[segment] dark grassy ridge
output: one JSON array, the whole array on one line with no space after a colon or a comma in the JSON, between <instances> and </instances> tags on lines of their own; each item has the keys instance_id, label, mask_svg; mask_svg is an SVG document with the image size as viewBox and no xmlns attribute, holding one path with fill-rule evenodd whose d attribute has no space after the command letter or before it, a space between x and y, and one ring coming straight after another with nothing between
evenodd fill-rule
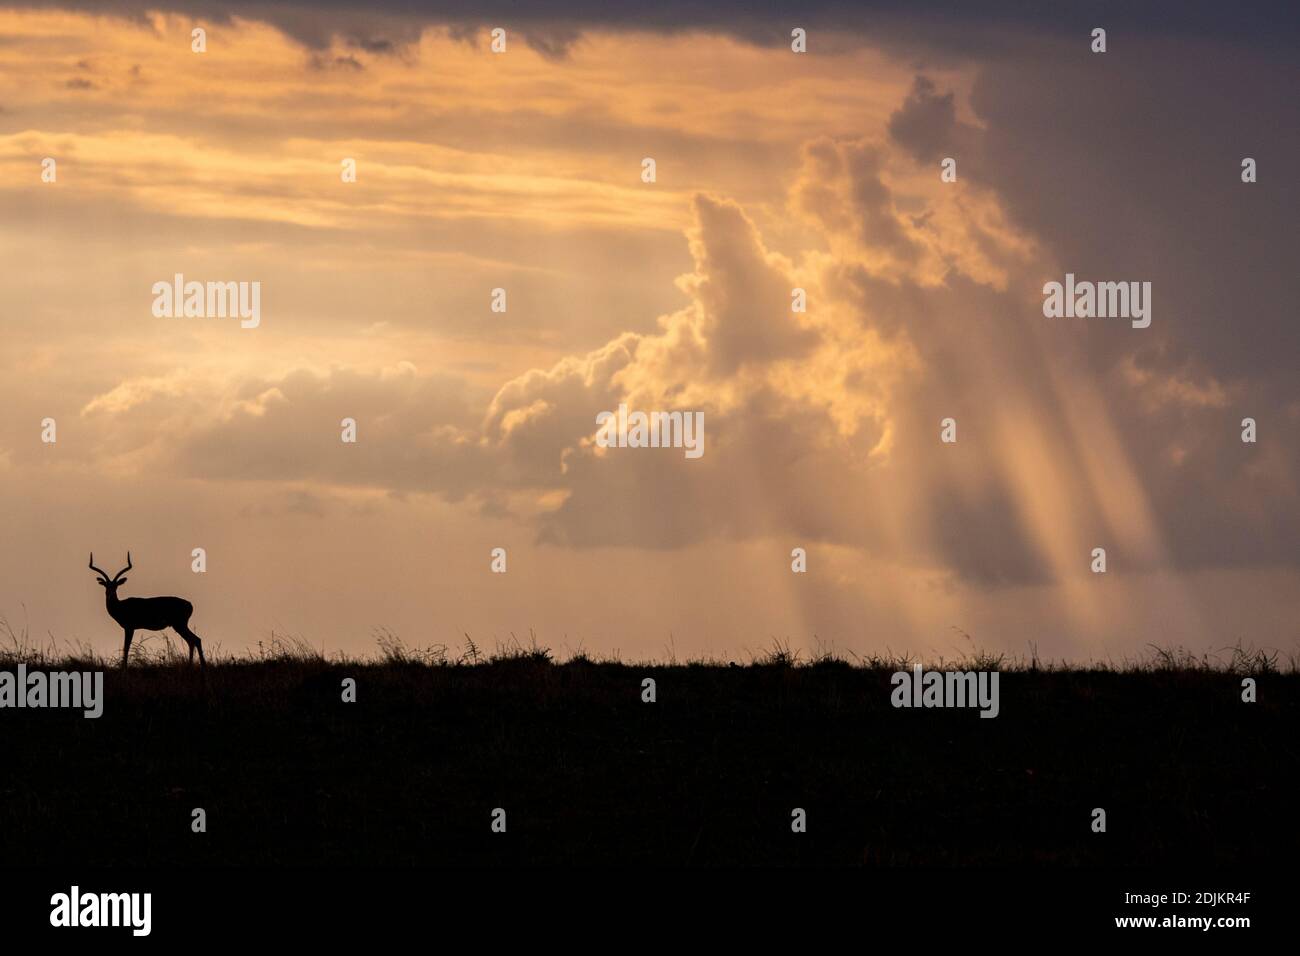
<instances>
[{"instance_id":1,"label":"dark grassy ridge","mask_svg":"<svg viewBox=\"0 0 1300 956\"><path fill-rule=\"evenodd\" d=\"M150 665L105 673L105 715L92 721L70 711L0 710L0 857L5 863L160 864L547 864L551 863L858 864L1251 865L1297 859L1299 674L1260 673L1258 704L1240 701L1241 675L1206 668L1084 671L1026 669L1001 673L1001 716L980 720L976 710L904 710L890 706L890 669L814 664L640 666L578 660L556 665L541 655L524 654L483 664L347 663L289 659L210 665L205 681L186 667ZM807 809L808 833L790 833L791 808ZM508 833L490 833L491 809L508 811ZM1107 809L1108 833L1090 832L1093 807ZM190 832L193 807L207 810L208 833ZM641 679L656 678L658 702L641 702ZM340 700L344 677L358 680L357 703Z\"/></svg>"}]
</instances>

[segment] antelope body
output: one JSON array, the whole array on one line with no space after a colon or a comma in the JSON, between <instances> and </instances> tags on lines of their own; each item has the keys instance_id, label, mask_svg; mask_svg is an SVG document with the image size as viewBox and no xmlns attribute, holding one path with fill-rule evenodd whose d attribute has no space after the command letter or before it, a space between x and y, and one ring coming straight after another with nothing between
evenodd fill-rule
<instances>
[{"instance_id":1,"label":"antelope body","mask_svg":"<svg viewBox=\"0 0 1300 956\"><path fill-rule=\"evenodd\" d=\"M201 668L206 666L200 638L189 628L188 623L193 611L193 605L187 600L175 596L118 598L117 588L127 580L125 574L132 569L131 559L128 551L128 565L111 578L93 564L93 552L90 556L90 569L96 572L98 583L106 589L106 608L109 615L124 629L124 646L121 668L126 668L131 643L136 630L160 631L172 627L189 646L189 658L191 665L197 649Z\"/></svg>"}]
</instances>

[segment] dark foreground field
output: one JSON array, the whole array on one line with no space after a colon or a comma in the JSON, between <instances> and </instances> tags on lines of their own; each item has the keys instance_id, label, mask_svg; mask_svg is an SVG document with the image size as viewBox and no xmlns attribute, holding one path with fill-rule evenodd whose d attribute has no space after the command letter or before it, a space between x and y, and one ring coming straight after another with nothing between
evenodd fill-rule
<instances>
[{"instance_id":1,"label":"dark foreground field","mask_svg":"<svg viewBox=\"0 0 1300 956\"><path fill-rule=\"evenodd\" d=\"M526 655L476 665L346 664L290 660L210 665L206 682L185 666L148 666L106 674L104 716L94 721L68 711L0 710L0 858L7 863L54 861L87 865L416 863L433 864L663 863L668 864L860 864L1247 865L1297 859L1299 675L1257 674L1259 703L1241 701L1241 675L1205 670L1003 672L1000 717L981 720L975 710L893 709L888 670L844 665L652 666L549 661ZM791 833L791 809L807 810L807 833ZM341 702L341 681L357 680L357 703ZM640 700L644 677L657 680L657 703ZM191 811L206 810L207 833L191 833ZM1090 830L1095 807L1107 811L1107 833ZM492 833L491 812L506 810L507 833Z\"/></svg>"}]
</instances>

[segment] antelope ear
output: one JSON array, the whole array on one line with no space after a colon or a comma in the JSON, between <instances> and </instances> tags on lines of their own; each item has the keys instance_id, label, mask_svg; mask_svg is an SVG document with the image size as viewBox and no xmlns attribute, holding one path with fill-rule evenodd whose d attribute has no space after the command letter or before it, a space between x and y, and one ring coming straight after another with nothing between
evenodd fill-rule
<instances>
[{"instance_id":1,"label":"antelope ear","mask_svg":"<svg viewBox=\"0 0 1300 956\"><path fill-rule=\"evenodd\" d=\"M101 586L107 587L107 581L102 578L98 578L97 583Z\"/></svg>"},{"instance_id":2,"label":"antelope ear","mask_svg":"<svg viewBox=\"0 0 1300 956\"><path fill-rule=\"evenodd\" d=\"M120 585L126 582L127 578L123 577L113 582L117 585Z\"/></svg>"}]
</instances>

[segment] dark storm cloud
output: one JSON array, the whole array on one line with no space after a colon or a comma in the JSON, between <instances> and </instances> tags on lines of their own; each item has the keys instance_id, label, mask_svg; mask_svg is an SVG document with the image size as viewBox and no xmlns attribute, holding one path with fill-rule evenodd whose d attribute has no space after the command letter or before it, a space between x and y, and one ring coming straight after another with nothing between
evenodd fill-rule
<instances>
[{"instance_id":1,"label":"dark storm cloud","mask_svg":"<svg viewBox=\"0 0 1300 956\"><path fill-rule=\"evenodd\" d=\"M1092 27L1103 26L1114 34L1117 53L1129 45L1125 37L1155 36L1205 37L1284 49L1293 44L1300 18L1293 3L1273 2L1229 6L1215 0L1193 0L1134 3L1121 0L1083 4L1026 3L1014 0L916 2L912 0L813 0L755 5L747 0L636 2L585 0L529 5L507 0L369 0L364 4L334 0L281 4L255 0L164 0L156 2L75 0L23 4L139 17L158 8L225 23L233 16L270 22L309 47L326 46L335 35L364 50L383 53L414 40L424 26L447 26L457 35L470 36L476 27L517 27L532 46L547 55L560 56L586 30L645 30L668 33L698 30L723 33L763 45L787 44L793 25L839 38L849 34L908 47L966 55L999 55L1014 50L1016 36L1025 32L1086 38Z\"/></svg>"},{"instance_id":2,"label":"dark storm cloud","mask_svg":"<svg viewBox=\"0 0 1300 956\"><path fill-rule=\"evenodd\" d=\"M1151 329L1119 336L1067 320L1059 326L1062 350L1079 345L1152 504L1173 564L1181 568L1295 563L1300 517L1294 489L1300 472L1300 392L1294 372L1300 345L1293 305L1300 297L1300 273L1294 265L1295 212L1300 195L1288 164L1300 147L1300 113L1292 94L1300 79L1294 57L1210 42L1161 39L1144 44L1140 56L1116 56L1112 33L1111 51L1103 56L1058 44L1026 45L1022 56L986 61L978 71L971 104L981 129L958 122L949 95L922 76L890 124L891 137L925 166L948 154L957 158L961 178L994 189L1017 224L1036 237L1060 270L1083 278L1151 281L1154 316ZM1272 437L1257 448L1239 441L1244 416L1268 422ZM1259 163L1259 182L1241 182L1241 162L1247 156ZM1032 302L1022 320L1042 323Z\"/></svg>"},{"instance_id":3,"label":"dark storm cloud","mask_svg":"<svg viewBox=\"0 0 1300 956\"><path fill-rule=\"evenodd\" d=\"M924 76L917 76L912 91L901 108L892 115L888 127L889 136L919 161L928 163L952 154L971 143L973 130L957 121L954 93L939 94L932 80Z\"/></svg>"},{"instance_id":4,"label":"dark storm cloud","mask_svg":"<svg viewBox=\"0 0 1300 956\"><path fill-rule=\"evenodd\" d=\"M1273 60L1218 47L1163 43L1148 48L1141 60L1111 59L1103 66L1085 54L1070 58L1040 56L1020 62L988 65L981 73L972 98L975 111L988 124L983 161L966 172L995 186L1019 220L1048 241L1064 266L1081 273L1150 279L1159 291L1166 365L1200 357L1220 376L1261 378L1292 369L1300 342L1290 307L1300 292L1300 279L1294 266L1294 213L1300 193L1287 165L1300 147L1300 111L1293 96L1300 74L1293 59ZM1240 182L1242 157L1254 157L1264 171L1255 185Z\"/></svg>"}]
</instances>

